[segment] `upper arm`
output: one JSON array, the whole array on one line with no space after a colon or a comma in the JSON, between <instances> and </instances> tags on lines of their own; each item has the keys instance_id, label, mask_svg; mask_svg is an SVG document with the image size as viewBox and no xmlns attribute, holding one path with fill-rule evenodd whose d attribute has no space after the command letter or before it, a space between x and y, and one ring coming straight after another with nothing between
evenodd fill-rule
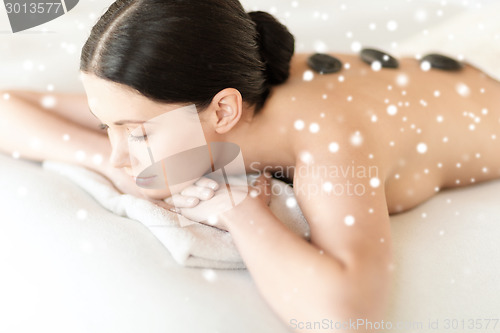
<instances>
[{"instance_id":1,"label":"upper arm","mask_svg":"<svg viewBox=\"0 0 500 333\"><path fill-rule=\"evenodd\" d=\"M358 264L366 266L369 262L379 266L385 263L390 263L392 259L390 224L384 189L384 181L381 168L369 159L359 154L339 157L328 157L320 159L313 164L301 163L297 165L294 178L294 191L300 207L310 226L311 234L311 242L330 255L340 260L348 266ZM378 181L373 179L378 179L380 184L376 187Z\"/></svg>"},{"instance_id":2,"label":"upper arm","mask_svg":"<svg viewBox=\"0 0 500 333\"><path fill-rule=\"evenodd\" d=\"M100 122L90 111L86 94L84 93L79 93L47 92L47 93L35 91L17 90L13 91L5 91L11 95L11 96L20 98L35 106L40 107L72 122L101 134L106 135L106 131L99 129Z\"/></svg>"}]
</instances>

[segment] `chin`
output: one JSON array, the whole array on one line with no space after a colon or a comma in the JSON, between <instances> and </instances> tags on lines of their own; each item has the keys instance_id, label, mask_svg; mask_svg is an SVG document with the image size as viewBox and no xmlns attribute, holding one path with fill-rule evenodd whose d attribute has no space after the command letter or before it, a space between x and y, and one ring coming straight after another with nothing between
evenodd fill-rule
<instances>
[{"instance_id":1,"label":"chin","mask_svg":"<svg viewBox=\"0 0 500 333\"><path fill-rule=\"evenodd\" d=\"M163 200L171 196L171 192L169 190L163 189L156 190L154 189L149 189L141 188L141 192L145 195L151 199L159 200Z\"/></svg>"}]
</instances>

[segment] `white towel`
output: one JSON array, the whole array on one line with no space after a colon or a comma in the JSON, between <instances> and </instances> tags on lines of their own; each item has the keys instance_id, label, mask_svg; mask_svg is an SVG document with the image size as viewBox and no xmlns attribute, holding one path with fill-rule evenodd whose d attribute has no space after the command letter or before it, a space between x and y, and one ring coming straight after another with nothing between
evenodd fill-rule
<instances>
[{"instance_id":1,"label":"white towel","mask_svg":"<svg viewBox=\"0 0 500 333\"><path fill-rule=\"evenodd\" d=\"M46 160L42 165L44 169L58 173L68 178L87 192L106 209L118 215L138 221L148 228L170 252L175 261L184 266L223 269L244 269L245 265L234 243L230 233L207 225L195 222L180 225L174 214L162 208L147 200L130 195L119 193L106 178L95 172L83 167L71 164ZM292 188L282 181L272 179L273 190L269 207L274 214L292 231L305 239L309 239L309 227L297 204L293 205L287 205L287 199L294 204L294 194Z\"/></svg>"}]
</instances>

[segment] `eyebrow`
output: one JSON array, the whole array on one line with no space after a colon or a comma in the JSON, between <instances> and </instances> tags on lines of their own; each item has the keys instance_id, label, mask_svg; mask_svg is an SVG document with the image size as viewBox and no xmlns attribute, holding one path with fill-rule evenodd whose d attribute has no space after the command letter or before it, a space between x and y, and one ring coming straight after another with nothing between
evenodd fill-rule
<instances>
[{"instance_id":1,"label":"eyebrow","mask_svg":"<svg viewBox=\"0 0 500 333\"><path fill-rule=\"evenodd\" d=\"M116 125L133 124L140 124L145 123L145 121L137 120L121 120L113 123Z\"/></svg>"},{"instance_id":2,"label":"eyebrow","mask_svg":"<svg viewBox=\"0 0 500 333\"><path fill-rule=\"evenodd\" d=\"M126 124L142 124L146 122L147 121L135 120L121 120L113 123L115 124L113 125L118 125L118 126ZM90 114L91 113L95 118L99 119L92 111L89 107ZM100 126L103 126L105 124L100 124Z\"/></svg>"}]
</instances>

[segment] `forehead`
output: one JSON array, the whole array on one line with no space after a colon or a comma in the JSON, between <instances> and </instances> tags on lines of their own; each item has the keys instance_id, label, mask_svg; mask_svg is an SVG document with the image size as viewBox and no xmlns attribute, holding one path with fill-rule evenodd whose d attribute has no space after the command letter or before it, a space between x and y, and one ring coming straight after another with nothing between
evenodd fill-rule
<instances>
[{"instance_id":1,"label":"forehead","mask_svg":"<svg viewBox=\"0 0 500 333\"><path fill-rule=\"evenodd\" d=\"M105 104L135 104L152 102L138 93L134 93L131 89L123 85L107 80L102 79L92 74L88 74L82 73L80 76L88 98L90 107L101 108L99 107L110 106Z\"/></svg>"},{"instance_id":2,"label":"forehead","mask_svg":"<svg viewBox=\"0 0 500 333\"><path fill-rule=\"evenodd\" d=\"M124 85L100 78L92 74L81 73L80 77L86 92L89 106L92 111L98 115L107 115L111 112L118 111L120 115L129 114L141 115L144 118L151 118L159 115L165 112L182 107L184 105L158 103L144 96L132 88Z\"/></svg>"}]
</instances>

